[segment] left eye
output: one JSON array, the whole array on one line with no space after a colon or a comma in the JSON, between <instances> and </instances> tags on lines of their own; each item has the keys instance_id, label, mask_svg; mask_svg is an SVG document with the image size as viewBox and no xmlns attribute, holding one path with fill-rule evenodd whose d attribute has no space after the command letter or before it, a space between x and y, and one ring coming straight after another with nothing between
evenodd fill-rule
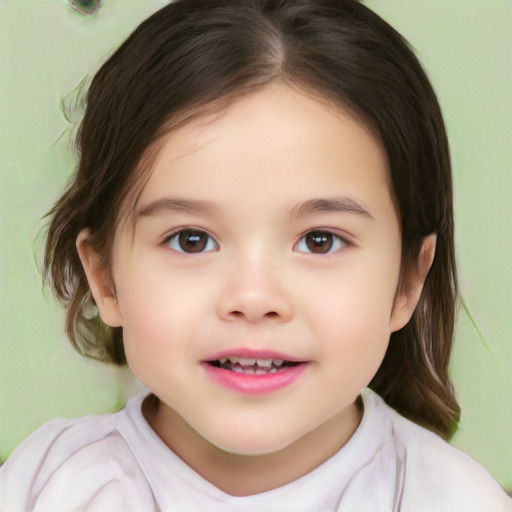
<instances>
[{"instance_id":1,"label":"left eye","mask_svg":"<svg viewBox=\"0 0 512 512\"><path fill-rule=\"evenodd\" d=\"M300 239L294 248L299 252L318 254L327 254L335 252L347 245L347 242L340 237L328 231L317 230L309 232Z\"/></svg>"},{"instance_id":2,"label":"left eye","mask_svg":"<svg viewBox=\"0 0 512 512\"><path fill-rule=\"evenodd\" d=\"M205 231L190 229L184 229L175 233L166 239L165 243L172 249L178 252L190 254L194 254L208 252L217 250L218 248L217 242L209 235Z\"/></svg>"}]
</instances>

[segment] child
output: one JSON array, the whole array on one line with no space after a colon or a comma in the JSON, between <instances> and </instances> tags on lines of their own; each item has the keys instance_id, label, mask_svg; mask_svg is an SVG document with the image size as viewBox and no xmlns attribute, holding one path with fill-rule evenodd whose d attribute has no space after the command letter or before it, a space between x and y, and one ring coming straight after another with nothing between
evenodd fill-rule
<instances>
[{"instance_id":1,"label":"child","mask_svg":"<svg viewBox=\"0 0 512 512\"><path fill-rule=\"evenodd\" d=\"M453 243L452 187L447 140L438 104L425 74L402 38L387 24L355 0L177 0L147 19L103 66L92 81L78 138L80 162L71 184L51 212L45 260L46 277L67 307L67 331L74 346L84 355L119 365L128 364L150 393L134 397L118 414L49 422L29 437L3 466L0 481L1 511L394 511L512 511L511 501L481 466L445 442L453 432L460 412L447 374L457 290Z\"/></svg>"}]
</instances>

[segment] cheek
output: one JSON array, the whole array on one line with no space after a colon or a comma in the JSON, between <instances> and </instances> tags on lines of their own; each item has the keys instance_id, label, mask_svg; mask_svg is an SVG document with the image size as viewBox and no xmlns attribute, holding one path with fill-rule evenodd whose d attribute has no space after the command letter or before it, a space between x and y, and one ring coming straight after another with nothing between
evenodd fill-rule
<instances>
[{"instance_id":1,"label":"cheek","mask_svg":"<svg viewBox=\"0 0 512 512\"><path fill-rule=\"evenodd\" d=\"M158 257L147 261L139 257L140 261L135 260L119 277L120 287L118 291L118 299L125 329L137 331L142 329L147 332L155 331L157 335L160 329L176 324L180 317L185 316L189 313L192 295L198 296L194 288L184 275L176 272L171 273L165 264Z\"/></svg>"},{"instance_id":2,"label":"cheek","mask_svg":"<svg viewBox=\"0 0 512 512\"><path fill-rule=\"evenodd\" d=\"M390 335L390 320L398 273L398 264L383 266L379 261L373 265L350 266L348 271L338 273L335 279L331 278L317 284L311 297L309 321L316 331L319 339L325 340L323 345L324 355L331 355L334 364L342 363L346 370L357 375L376 371L386 351Z\"/></svg>"},{"instance_id":3,"label":"cheek","mask_svg":"<svg viewBox=\"0 0 512 512\"><path fill-rule=\"evenodd\" d=\"M191 279L186 273L170 273L166 266L154 261L152 265L133 265L132 268L138 268L138 272L124 273L118 281L122 284L118 291L119 306L123 321L123 335L126 355L129 363L136 374L138 369L168 365L170 361L176 361L194 347L190 344L201 324L198 320L207 316L207 297L208 289L200 289L201 283L209 281Z\"/></svg>"},{"instance_id":4,"label":"cheek","mask_svg":"<svg viewBox=\"0 0 512 512\"><path fill-rule=\"evenodd\" d=\"M172 330L176 325L174 312L178 306L165 291L166 287L162 280L158 281L152 273L139 272L136 276L128 273L120 277L119 282L123 284L118 288L118 297L119 307L123 321L123 336L126 355L132 367L131 361L143 361L166 348L174 337Z\"/></svg>"},{"instance_id":5,"label":"cheek","mask_svg":"<svg viewBox=\"0 0 512 512\"><path fill-rule=\"evenodd\" d=\"M371 329L374 322L377 330L383 326L387 326L391 313L398 280L399 266L391 260L388 266L383 261L369 262L362 260L354 264L349 265L337 272L328 274L321 279L316 278L314 282L310 283L310 304L316 305L316 314L324 319L324 323L336 322L348 328L358 326L364 329Z\"/></svg>"}]
</instances>

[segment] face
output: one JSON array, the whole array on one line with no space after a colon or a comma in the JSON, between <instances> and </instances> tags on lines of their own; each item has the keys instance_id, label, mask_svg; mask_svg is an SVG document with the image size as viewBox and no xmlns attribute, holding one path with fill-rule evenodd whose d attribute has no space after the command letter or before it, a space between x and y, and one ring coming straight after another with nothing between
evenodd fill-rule
<instances>
[{"instance_id":1,"label":"face","mask_svg":"<svg viewBox=\"0 0 512 512\"><path fill-rule=\"evenodd\" d=\"M326 442L321 429L338 424L351 433L357 426L354 401L376 373L385 353L391 332L404 326L415 307L405 296L394 303L400 269L401 231L389 189L385 155L374 138L357 121L283 85L273 85L238 100L219 115L198 120L168 135L134 212L135 228L128 222L119 227L114 241L112 272L115 294L102 285L92 257L79 248L103 321L123 327L126 354L133 372L161 401L159 425L174 418L209 445L234 455L275 453L318 433L317 443Z\"/></svg>"}]
</instances>

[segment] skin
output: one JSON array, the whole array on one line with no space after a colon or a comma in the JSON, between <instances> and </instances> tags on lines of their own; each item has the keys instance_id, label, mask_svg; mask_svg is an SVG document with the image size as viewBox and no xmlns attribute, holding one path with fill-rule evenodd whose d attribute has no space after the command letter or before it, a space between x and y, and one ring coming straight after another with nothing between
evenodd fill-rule
<instances>
[{"instance_id":1,"label":"skin","mask_svg":"<svg viewBox=\"0 0 512 512\"><path fill-rule=\"evenodd\" d=\"M161 400L158 412L145 415L150 425L173 451L202 476L227 493L242 496L277 488L306 474L340 449L356 430L362 416L356 400L380 366L392 332L405 326L413 312L435 252L435 234L425 238L416 269L409 274L405 288L396 292L400 273L401 227L390 194L386 157L377 141L357 120L283 84L274 84L237 100L219 115L197 120L167 136L135 210L135 228L128 222L119 224L114 241L111 276L101 265L100 259L87 243L89 232L85 229L78 238L77 247L103 321L111 326L123 326L125 349L132 372ZM275 350L310 363L300 378L285 388L263 395L247 395L226 388L208 378L201 363L215 352L241 348ZM184 254L174 231L191 227L209 234L204 252ZM362 211L344 211L330 203L328 210L299 207L316 198L347 198ZM326 253L311 251L304 236L313 229L334 234ZM180 199L182 207L154 208L154 202L166 198ZM207 202L208 209L184 207L183 200Z\"/></svg>"}]
</instances>

